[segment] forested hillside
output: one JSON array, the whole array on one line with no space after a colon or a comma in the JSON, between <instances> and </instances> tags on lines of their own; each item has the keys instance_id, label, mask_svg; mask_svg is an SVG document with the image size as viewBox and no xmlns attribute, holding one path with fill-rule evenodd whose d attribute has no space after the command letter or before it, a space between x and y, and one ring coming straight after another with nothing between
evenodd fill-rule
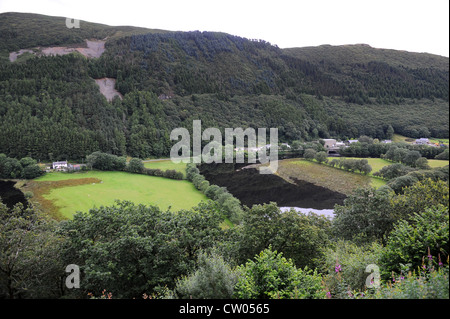
<instances>
[{"instance_id":1,"label":"forested hillside","mask_svg":"<svg viewBox=\"0 0 450 319\"><path fill-rule=\"evenodd\" d=\"M378 138L389 138L391 125L396 133L412 137L448 137L449 93L449 58L425 54L376 49L365 46L354 46L281 49L262 40L251 40L223 33L203 32L171 32L129 27L111 27L82 21L79 29L66 29L65 19L38 15L6 13L0 15L0 153L19 158L27 156L42 160L80 159L97 150L136 157L167 156L171 148L170 131L176 127L191 127L193 119L201 119L204 127L278 127L281 141L306 140L331 137L349 138L365 135ZM12 63L8 58L10 52L48 46L69 46L82 43L87 39L106 39L105 52L98 58L87 58L76 52L62 56L44 56L34 53L25 54ZM116 89L124 96L108 103L93 79L116 78Z\"/></svg>"}]
</instances>

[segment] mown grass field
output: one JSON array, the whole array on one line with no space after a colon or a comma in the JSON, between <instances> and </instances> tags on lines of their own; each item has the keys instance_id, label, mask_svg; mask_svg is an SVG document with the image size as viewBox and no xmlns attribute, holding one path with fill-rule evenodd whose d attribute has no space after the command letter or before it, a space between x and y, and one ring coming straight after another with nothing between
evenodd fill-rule
<instances>
[{"instance_id":1,"label":"mown grass field","mask_svg":"<svg viewBox=\"0 0 450 319\"><path fill-rule=\"evenodd\" d=\"M193 187L193 184L185 180L175 180L158 177L120 172L109 172L92 171L88 172L70 174L64 173L50 173L33 181L27 187L35 194L34 198L49 208L54 210L54 216L59 214L66 218L72 218L77 211L87 211L94 207L112 205L115 200L127 200L138 204L155 205L163 209L171 208L173 210L189 209L208 198Z\"/></svg>"},{"instance_id":2,"label":"mown grass field","mask_svg":"<svg viewBox=\"0 0 450 319\"><path fill-rule=\"evenodd\" d=\"M174 163L170 160L166 160L162 159L164 160L158 160L144 161L144 167L154 169L159 169L163 171L168 170L175 170L183 173L184 177L187 163Z\"/></svg>"}]
</instances>

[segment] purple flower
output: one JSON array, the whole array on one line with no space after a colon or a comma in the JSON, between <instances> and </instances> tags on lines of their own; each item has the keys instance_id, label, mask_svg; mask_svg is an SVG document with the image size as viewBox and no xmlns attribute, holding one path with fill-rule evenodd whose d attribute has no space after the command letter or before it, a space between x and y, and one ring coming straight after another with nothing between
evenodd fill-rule
<instances>
[{"instance_id":1,"label":"purple flower","mask_svg":"<svg viewBox=\"0 0 450 319\"><path fill-rule=\"evenodd\" d=\"M341 265L339 264L338 263L335 267L335 272L338 273L341 271Z\"/></svg>"},{"instance_id":2,"label":"purple flower","mask_svg":"<svg viewBox=\"0 0 450 319\"><path fill-rule=\"evenodd\" d=\"M331 292L328 291L326 294L327 298L331 299Z\"/></svg>"}]
</instances>

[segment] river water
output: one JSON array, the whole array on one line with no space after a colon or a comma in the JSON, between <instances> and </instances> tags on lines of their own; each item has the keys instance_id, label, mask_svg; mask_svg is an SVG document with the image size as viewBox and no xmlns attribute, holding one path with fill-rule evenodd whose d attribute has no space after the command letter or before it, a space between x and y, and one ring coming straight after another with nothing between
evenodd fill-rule
<instances>
[{"instance_id":1,"label":"river water","mask_svg":"<svg viewBox=\"0 0 450 319\"><path fill-rule=\"evenodd\" d=\"M0 197L3 203L5 204L10 208L11 208L16 204L20 202L24 204L24 207L27 207L27 202L23 193L19 190L14 187L14 186L16 182L10 181L1 181L0 179Z\"/></svg>"},{"instance_id":2,"label":"river water","mask_svg":"<svg viewBox=\"0 0 450 319\"><path fill-rule=\"evenodd\" d=\"M278 206L285 210L292 208L305 213L312 211L318 214L333 217L333 209L336 204L342 205L346 195L300 180L295 180L295 184L287 182L282 178L278 176L269 174L260 174L258 170L254 168L246 168L242 169L243 164L202 164L199 168L201 173L211 184L215 184L219 186L226 187L228 191L241 201L242 204L250 207L255 204L262 204L272 202L276 202Z\"/></svg>"}]
</instances>

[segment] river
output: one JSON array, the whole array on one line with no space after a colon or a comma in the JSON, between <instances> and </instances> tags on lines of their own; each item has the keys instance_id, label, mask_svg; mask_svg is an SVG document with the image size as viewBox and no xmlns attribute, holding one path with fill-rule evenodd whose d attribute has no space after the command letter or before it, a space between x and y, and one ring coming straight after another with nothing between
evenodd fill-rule
<instances>
[{"instance_id":1,"label":"river","mask_svg":"<svg viewBox=\"0 0 450 319\"><path fill-rule=\"evenodd\" d=\"M307 212L312 211L318 214L333 217L333 209L336 204L342 205L346 196L342 194L314 184L300 180L295 180L295 184L291 183L276 175L266 174L260 174L258 170L254 168L246 168L242 169L243 164L202 164L199 168L201 173L211 184L215 184L219 186L226 187L228 191L241 201L242 204L250 207L255 204L262 204L272 202L276 202L278 206L284 210L292 208L302 212Z\"/></svg>"}]
</instances>

